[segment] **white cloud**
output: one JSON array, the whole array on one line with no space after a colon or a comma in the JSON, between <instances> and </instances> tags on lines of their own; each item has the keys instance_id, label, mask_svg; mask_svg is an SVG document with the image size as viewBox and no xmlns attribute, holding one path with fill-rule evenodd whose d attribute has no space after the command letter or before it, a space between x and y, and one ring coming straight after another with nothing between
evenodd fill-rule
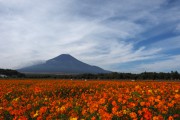
<instances>
[{"instance_id":1,"label":"white cloud","mask_svg":"<svg viewBox=\"0 0 180 120\"><path fill-rule=\"evenodd\" d=\"M168 71L170 72L171 70L175 70L179 71L180 69L180 65L179 63L180 59L180 55L176 55L174 56L168 57L168 59L161 61L157 61L152 63L146 64L142 64L137 68L143 71L145 70L148 71L156 71L161 72L162 70L164 71Z\"/></svg>"},{"instance_id":2,"label":"white cloud","mask_svg":"<svg viewBox=\"0 0 180 120\"><path fill-rule=\"evenodd\" d=\"M180 23L176 26L175 31L175 32L180 33Z\"/></svg>"},{"instance_id":3,"label":"white cloud","mask_svg":"<svg viewBox=\"0 0 180 120\"><path fill-rule=\"evenodd\" d=\"M155 42L151 45L151 49L152 48L156 47L154 48L160 48L164 50L165 51L173 49L180 48L180 36L177 36L173 37L166 39L156 42Z\"/></svg>"},{"instance_id":4,"label":"white cloud","mask_svg":"<svg viewBox=\"0 0 180 120\"><path fill-rule=\"evenodd\" d=\"M149 47L146 45L136 48L135 43L140 40L135 38L142 37L142 33L162 22L162 18L166 18L171 15L173 10L177 14L177 9L171 9L171 12L162 15L163 11L157 12L164 4L166 0L153 0L144 2L144 0L130 1L132 0L110 1L107 0L103 2L92 0L93 1L85 0L79 0L81 1L73 0L69 1L65 0L53 0L55 1L47 0L0 0L0 52L1 59L0 62L0 67L9 68L14 68L28 64L34 63L36 61L49 59L63 53L68 53L85 62L103 67L107 69L114 64L124 63L133 61L144 60L155 58L157 54L161 52L163 46ZM180 18L174 17L176 18L169 18L168 21L175 21ZM137 21L145 21L148 23L144 24L138 23ZM130 41L129 39L135 39Z\"/></svg>"}]
</instances>

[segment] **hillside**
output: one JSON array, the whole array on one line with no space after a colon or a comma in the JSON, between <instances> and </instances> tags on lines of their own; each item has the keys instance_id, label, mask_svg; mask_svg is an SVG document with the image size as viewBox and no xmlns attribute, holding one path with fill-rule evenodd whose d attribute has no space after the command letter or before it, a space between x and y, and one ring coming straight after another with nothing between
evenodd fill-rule
<instances>
[{"instance_id":1,"label":"hillside","mask_svg":"<svg viewBox=\"0 0 180 120\"><path fill-rule=\"evenodd\" d=\"M46 61L45 63L31 66L19 69L18 70L19 72L28 73L48 73L53 74L51 73L60 74L74 74L91 73L95 74L98 73L109 73L109 71L107 71L99 67L90 65L80 61L72 56L68 54L63 54L56 57Z\"/></svg>"}]
</instances>

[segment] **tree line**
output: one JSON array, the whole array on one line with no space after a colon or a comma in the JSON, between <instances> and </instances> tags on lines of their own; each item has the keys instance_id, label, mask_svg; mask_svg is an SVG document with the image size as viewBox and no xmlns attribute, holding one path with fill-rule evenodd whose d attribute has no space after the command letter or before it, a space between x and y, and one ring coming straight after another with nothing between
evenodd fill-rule
<instances>
[{"instance_id":1,"label":"tree line","mask_svg":"<svg viewBox=\"0 0 180 120\"><path fill-rule=\"evenodd\" d=\"M63 79L84 79L82 80L89 79L104 79L125 80L180 80L180 73L179 73L176 71L172 71L168 73L160 72L159 73L155 72L145 72L137 74L133 73L120 73L116 72L101 74L89 74L91 73L83 74L61 74L57 75L53 74L24 74L19 72L15 70L5 69L0 69L0 77L7 76L7 78L46 78Z\"/></svg>"},{"instance_id":2,"label":"tree line","mask_svg":"<svg viewBox=\"0 0 180 120\"><path fill-rule=\"evenodd\" d=\"M25 77L32 78L48 78L65 79L84 79L82 80L89 79L105 79L109 80L107 79L122 80L180 80L180 74L176 71L171 71L170 73L166 73L160 72L161 73L151 72L145 72L137 74L133 73L121 73L115 72L103 74L81 74L65 75L58 75L42 74L29 74Z\"/></svg>"},{"instance_id":3,"label":"tree line","mask_svg":"<svg viewBox=\"0 0 180 120\"><path fill-rule=\"evenodd\" d=\"M0 69L0 77L5 77L18 78L22 78L26 77L26 75L22 73L17 72L19 71L8 69Z\"/></svg>"}]
</instances>

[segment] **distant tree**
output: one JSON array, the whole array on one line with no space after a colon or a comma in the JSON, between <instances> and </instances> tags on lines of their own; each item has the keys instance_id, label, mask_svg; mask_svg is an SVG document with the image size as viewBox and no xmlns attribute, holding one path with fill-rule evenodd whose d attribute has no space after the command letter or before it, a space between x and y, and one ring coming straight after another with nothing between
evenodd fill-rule
<instances>
[{"instance_id":1,"label":"distant tree","mask_svg":"<svg viewBox=\"0 0 180 120\"><path fill-rule=\"evenodd\" d=\"M25 75L21 73L17 72L19 71L8 69L0 69L0 74L3 75L7 75L5 76L10 77L16 78L19 77L17 78L25 77Z\"/></svg>"}]
</instances>

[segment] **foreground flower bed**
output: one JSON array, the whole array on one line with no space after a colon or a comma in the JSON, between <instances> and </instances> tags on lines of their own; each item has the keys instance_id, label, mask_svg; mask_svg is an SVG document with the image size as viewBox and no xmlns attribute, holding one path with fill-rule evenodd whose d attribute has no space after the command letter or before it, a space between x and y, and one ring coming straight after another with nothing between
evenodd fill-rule
<instances>
[{"instance_id":1,"label":"foreground flower bed","mask_svg":"<svg viewBox=\"0 0 180 120\"><path fill-rule=\"evenodd\" d=\"M136 120L162 120L166 119L173 120L173 119L178 120L180 117L180 82L155 82L151 81L147 82L117 81L83 81L73 80L75 81L67 80L0 80L0 120L13 120L24 120L28 119L39 120L49 120L53 119L66 120L81 120L85 119L92 120L127 120L131 119Z\"/></svg>"}]
</instances>

